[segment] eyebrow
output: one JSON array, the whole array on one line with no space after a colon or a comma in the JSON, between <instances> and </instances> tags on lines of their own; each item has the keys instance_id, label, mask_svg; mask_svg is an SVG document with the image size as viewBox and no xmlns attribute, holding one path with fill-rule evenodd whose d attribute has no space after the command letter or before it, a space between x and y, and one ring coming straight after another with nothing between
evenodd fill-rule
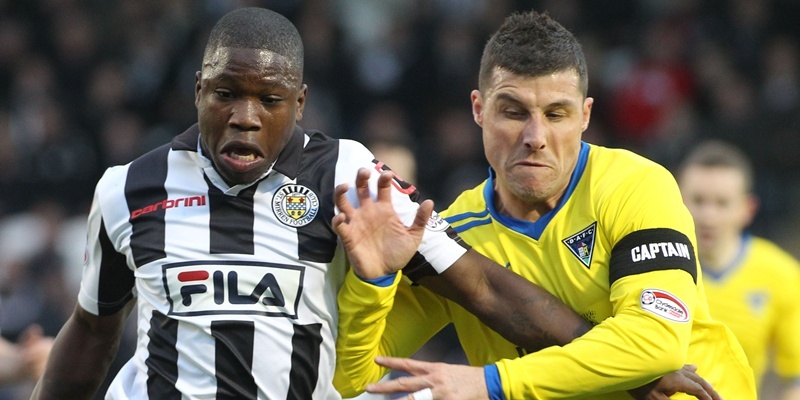
<instances>
[{"instance_id":1,"label":"eyebrow","mask_svg":"<svg viewBox=\"0 0 800 400\"><path fill-rule=\"evenodd\" d=\"M496 99L499 101L504 101L511 102L519 104L522 104L522 100L521 102L517 97L511 95L511 94L503 92L504 93L501 93L497 94Z\"/></svg>"},{"instance_id":2,"label":"eyebrow","mask_svg":"<svg viewBox=\"0 0 800 400\"><path fill-rule=\"evenodd\" d=\"M574 102L567 100L559 100L546 105L546 108L568 108L573 109L577 107ZM516 97L508 93L503 93L499 93L496 97L497 101L505 101L514 103L522 105L524 103Z\"/></svg>"}]
</instances>

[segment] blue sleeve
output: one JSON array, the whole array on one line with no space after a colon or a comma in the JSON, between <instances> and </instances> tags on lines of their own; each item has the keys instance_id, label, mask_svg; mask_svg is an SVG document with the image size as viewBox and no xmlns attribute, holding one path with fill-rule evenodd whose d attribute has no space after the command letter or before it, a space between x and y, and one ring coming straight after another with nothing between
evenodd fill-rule
<instances>
[{"instance_id":1,"label":"blue sleeve","mask_svg":"<svg viewBox=\"0 0 800 400\"><path fill-rule=\"evenodd\" d=\"M484 366L484 373L487 389L489 396L489 400L505 400L505 396L503 390L499 373L497 366L495 364L492 364Z\"/></svg>"},{"instance_id":2,"label":"blue sleeve","mask_svg":"<svg viewBox=\"0 0 800 400\"><path fill-rule=\"evenodd\" d=\"M397 273L396 272L391 274L385 275L381 277L370 279L363 279L361 280L376 286L381 287L387 287L391 285L394 281Z\"/></svg>"}]
</instances>

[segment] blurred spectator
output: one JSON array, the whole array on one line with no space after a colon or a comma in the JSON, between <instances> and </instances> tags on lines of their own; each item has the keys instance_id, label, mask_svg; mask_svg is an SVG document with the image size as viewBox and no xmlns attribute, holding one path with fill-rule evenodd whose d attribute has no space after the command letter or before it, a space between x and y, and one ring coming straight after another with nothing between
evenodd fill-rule
<instances>
[{"instance_id":1,"label":"blurred spectator","mask_svg":"<svg viewBox=\"0 0 800 400\"><path fill-rule=\"evenodd\" d=\"M654 140L663 123L667 123L694 95L694 79L686 62L688 37L686 26L680 21L661 19L645 26L640 45L640 57L636 58L627 75L616 87L612 88L612 118L614 133L621 145L639 151L650 142Z\"/></svg>"},{"instance_id":2,"label":"blurred spectator","mask_svg":"<svg viewBox=\"0 0 800 400\"><path fill-rule=\"evenodd\" d=\"M800 343L797 339L797 332L800 328L800 306L794 298L800 287L800 262L767 239L750 234L747 229L757 212L758 200L753 193L753 173L749 158L737 148L720 140L702 142L689 152L677 173L678 182L685 202L694 219L697 233L697 253L703 273L703 282L712 316L728 325L741 343L764 397L763 377L766 371L773 370L783 379L785 387L781 398L787 400L800 400Z\"/></svg>"},{"instance_id":3,"label":"blurred spectator","mask_svg":"<svg viewBox=\"0 0 800 400\"><path fill-rule=\"evenodd\" d=\"M53 342L53 338L43 336L41 328L37 325L32 325L21 335L21 339L18 344L10 342L0 337L0 386L25 382L30 384L39 378L43 371Z\"/></svg>"}]
</instances>

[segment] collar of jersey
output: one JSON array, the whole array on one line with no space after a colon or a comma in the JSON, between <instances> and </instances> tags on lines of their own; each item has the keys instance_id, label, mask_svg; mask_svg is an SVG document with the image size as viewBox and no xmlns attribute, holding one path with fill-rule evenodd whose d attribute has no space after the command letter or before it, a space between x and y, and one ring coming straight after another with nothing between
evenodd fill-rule
<instances>
[{"instance_id":1,"label":"collar of jersey","mask_svg":"<svg viewBox=\"0 0 800 400\"><path fill-rule=\"evenodd\" d=\"M742 240L736 256L729 264L717 272L710 269L702 269L702 262L701 264L701 268L705 276L716 282L722 281L727 277L731 275L740 268L751 245L752 237L750 233L744 232L742 235Z\"/></svg>"},{"instance_id":2,"label":"collar of jersey","mask_svg":"<svg viewBox=\"0 0 800 400\"><path fill-rule=\"evenodd\" d=\"M306 136L303 129L296 126L286 146L271 167L261 176L252 182L231 187L226 183L214 168L212 162L203 153L200 144L200 134L198 125L194 124L184 132L173 139L172 150L179 151L194 151L198 156L198 162L211 182L226 194L235 195L242 190L259 182L268 176L274 170L292 179L296 178L299 171L302 152L306 141Z\"/></svg>"},{"instance_id":3,"label":"collar of jersey","mask_svg":"<svg viewBox=\"0 0 800 400\"><path fill-rule=\"evenodd\" d=\"M568 200L571 196L585 170L588 159L590 147L586 142L581 142L581 147L576 165L574 169L568 186L558 205L552 210L541 216L538 220L534 222L518 219L508 216L499 213L494 206L494 186L495 172L490 166L489 171L489 176L484 187L484 197L487 208L493 219L512 230L537 240L540 238L544 230L552 219Z\"/></svg>"}]
</instances>

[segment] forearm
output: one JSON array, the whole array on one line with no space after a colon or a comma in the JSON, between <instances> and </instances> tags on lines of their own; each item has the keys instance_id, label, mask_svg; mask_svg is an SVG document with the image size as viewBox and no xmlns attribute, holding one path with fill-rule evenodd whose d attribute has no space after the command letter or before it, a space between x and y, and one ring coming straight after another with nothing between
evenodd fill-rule
<instances>
[{"instance_id":1,"label":"forearm","mask_svg":"<svg viewBox=\"0 0 800 400\"><path fill-rule=\"evenodd\" d=\"M614 306L614 316L606 319L580 338L565 346L549 348L515 360L504 360L497 363L507 398L525 398L539 396L545 398L571 397L599 393L632 390L673 371L678 370L686 363L692 328L691 323L673 321L643 309L640 303L640 291L634 288L652 286L650 282L657 282L684 302L689 316L693 313L696 296L695 288L688 274L672 271L658 271L619 279L613 286L611 296Z\"/></svg>"},{"instance_id":2,"label":"forearm","mask_svg":"<svg viewBox=\"0 0 800 400\"><path fill-rule=\"evenodd\" d=\"M554 296L542 288L470 250L455 264L440 275L422 278L419 283L433 291L457 303L475 315L485 324L513 343L532 352L553 345L565 345L591 329L592 325Z\"/></svg>"},{"instance_id":3,"label":"forearm","mask_svg":"<svg viewBox=\"0 0 800 400\"><path fill-rule=\"evenodd\" d=\"M339 294L339 335L337 339L337 362L334 384L343 396L354 396L364 391L366 385L377 381L385 375L389 370L375 363L375 356L382 355L401 357L407 357L413 354L437 332L449 322L445 306L446 301L420 286L412 287L407 281L399 277L391 287L377 287L358 278L353 273L349 273Z\"/></svg>"},{"instance_id":4,"label":"forearm","mask_svg":"<svg viewBox=\"0 0 800 400\"><path fill-rule=\"evenodd\" d=\"M121 332L129 307L117 316L98 317L110 319L99 324L97 320L89 320L78 311L66 322L56 338L44 373L38 382L31 399L88 399L92 398L104 379L118 349Z\"/></svg>"},{"instance_id":5,"label":"forearm","mask_svg":"<svg viewBox=\"0 0 800 400\"><path fill-rule=\"evenodd\" d=\"M387 372L372 361L381 351L380 345L386 322L386 317L393 304L397 281L389 287L378 287L362 281L350 270L347 275L338 296L339 311L338 336L336 344L337 354L334 386L344 397L353 397L363 392L367 384L378 380Z\"/></svg>"},{"instance_id":6,"label":"forearm","mask_svg":"<svg viewBox=\"0 0 800 400\"><path fill-rule=\"evenodd\" d=\"M665 333L648 337L647 332L654 332L648 326L637 324L644 332L627 332L629 319L616 317L597 326L581 338L565 346L556 346L513 360L502 360L497 363L506 398L570 398L602 393L629 390L643 385L667 373L679 369L684 359L679 349L680 344L673 336Z\"/></svg>"}]
</instances>

